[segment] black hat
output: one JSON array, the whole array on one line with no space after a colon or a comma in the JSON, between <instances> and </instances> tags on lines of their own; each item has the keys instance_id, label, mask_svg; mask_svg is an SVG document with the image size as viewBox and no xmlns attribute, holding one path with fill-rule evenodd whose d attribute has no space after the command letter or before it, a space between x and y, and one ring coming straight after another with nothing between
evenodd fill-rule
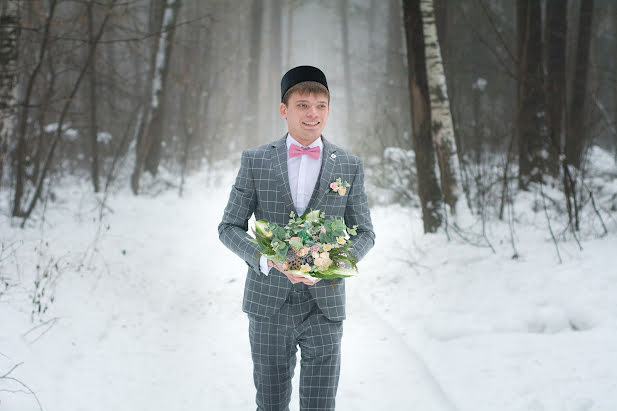
<instances>
[{"instance_id":1,"label":"black hat","mask_svg":"<svg viewBox=\"0 0 617 411\"><path fill-rule=\"evenodd\" d=\"M314 81L320 83L328 90L328 87L325 75L320 69L312 66L298 66L290 70L282 77L281 84L281 101L285 94L290 88L299 83L307 81Z\"/></svg>"}]
</instances>

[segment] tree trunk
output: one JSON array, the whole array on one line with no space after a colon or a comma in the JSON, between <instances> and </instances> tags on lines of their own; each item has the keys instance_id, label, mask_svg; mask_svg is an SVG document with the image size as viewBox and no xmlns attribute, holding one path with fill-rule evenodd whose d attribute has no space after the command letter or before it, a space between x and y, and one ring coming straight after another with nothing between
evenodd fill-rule
<instances>
[{"instance_id":1,"label":"tree trunk","mask_svg":"<svg viewBox=\"0 0 617 411\"><path fill-rule=\"evenodd\" d=\"M388 5L386 60L385 80L377 91L377 98L375 102L378 108L374 111L383 110L379 115L383 116L384 110L391 119L383 121L383 133L387 137L384 143L388 146L402 146L409 145L410 141L405 141L405 132L411 128L411 124L402 120L393 122L392 118L408 118L405 114L408 110L405 96L401 91L401 85L407 81L407 71L404 65L404 58L400 55L403 47L403 40L401 30L402 21L400 0L389 0Z\"/></svg>"},{"instance_id":2,"label":"tree trunk","mask_svg":"<svg viewBox=\"0 0 617 411\"><path fill-rule=\"evenodd\" d=\"M255 132L261 133L262 127L261 104L259 104L260 78L260 59L262 48L263 0L253 0L250 18L251 25L250 32L250 36L248 68L248 97L248 104L247 117L245 118L246 126L246 134L249 139L255 136Z\"/></svg>"},{"instance_id":3,"label":"tree trunk","mask_svg":"<svg viewBox=\"0 0 617 411\"><path fill-rule=\"evenodd\" d=\"M0 188L3 180L5 162L8 152L8 143L14 136L17 127L16 118L17 109L18 75L19 71L18 62L18 56L20 32L20 12L18 0L0 0Z\"/></svg>"},{"instance_id":4,"label":"tree trunk","mask_svg":"<svg viewBox=\"0 0 617 411\"><path fill-rule=\"evenodd\" d=\"M567 8L562 0L547 0L546 7L547 65L547 98L549 133L550 148L549 169L552 175L557 176L563 129L564 113L566 106L566 49L567 27Z\"/></svg>"},{"instance_id":5,"label":"tree trunk","mask_svg":"<svg viewBox=\"0 0 617 411\"><path fill-rule=\"evenodd\" d=\"M160 149L162 132L161 128L162 122L166 82L169 63L169 58L172 48L173 33L178 10L180 6L180 0L166 0L165 7L153 65L151 72L152 79L150 101L143 134L138 142L135 167L131 179L131 187L134 194L138 194L141 172L145 165L148 171L155 175L160 161Z\"/></svg>"},{"instance_id":6,"label":"tree trunk","mask_svg":"<svg viewBox=\"0 0 617 411\"><path fill-rule=\"evenodd\" d=\"M542 68L541 14L540 3L536 0L517 0L517 30L518 74L517 131L519 151L519 187L526 190L530 181L538 182L542 180L545 166L543 159L548 155L546 124L544 109L544 82Z\"/></svg>"},{"instance_id":7,"label":"tree trunk","mask_svg":"<svg viewBox=\"0 0 617 411\"><path fill-rule=\"evenodd\" d=\"M377 0L370 0L370 4L368 10L367 22L368 24L368 37L369 41L367 43L368 50L367 51L369 62L374 62L376 54L376 37L375 32L377 17ZM401 12L400 10L401 6L400 4L400 0L396 0L396 11L399 21L400 19ZM393 21L389 17L388 22ZM400 24L398 28L400 33Z\"/></svg>"},{"instance_id":8,"label":"tree trunk","mask_svg":"<svg viewBox=\"0 0 617 411\"><path fill-rule=\"evenodd\" d=\"M293 33L293 22L294 12L296 5L295 0L290 0L287 4L287 13L286 36L286 52L285 65L288 69L291 68L292 55Z\"/></svg>"},{"instance_id":9,"label":"tree trunk","mask_svg":"<svg viewBox=\"0 0 617 411\"><path fill-rule=\"evenodd\" d=\"M418 190L422 208L424 228L425 233L430 232L435 232L441 224L442 218L441 214L442 198L436 174L435 154L433 150L433 141L431 135L431 106L429 96L422 17L420 10L420 0L403 0L404 25L406 33L408 68L414 150L416 159Z\"/></svg>"},{"instance_id":10,"label":"tree trunk","mask_svg":"<svg viewBox=\"0 0 617 411\"><path fill-rule=\"evenodd\" d=\"M194 121L196 117L194 112L189 105L189 96L193 97L191 94L190 85L185 83L184 91L182 94L180 103L182 112L183 120L182 122L184 127L184 143L181 162L181 178L179 190L179 196L182 197L188 163L189 155L194 136ZM192 102L196 104L196 101Z\"/></svg>"},{"instance_id":11,"label":"tree trunk","mask_svg":"<svg viewBox=\"0 0 617 411\"><path fill-rule=\"evenodd\" d=\"M30 111L30 101L36 79L41 69L47 50L50 37L50 28L57 4L57 0L51 0L49 4L49 11L45 21L42 37L38 55L35 66L30 73L26 81L26 88L23 99L19 104L20 108L16 141L17 139L17 146L13 154L16 163L15 178L15 191L13 197L13 203L12 216L24 216L24 212L21 205L25 190L26 158L26 134L28 126L28 119Z\"/></svg>"},{"instance_id":12,"label":"tree trunk","mask_svg":"<svg viewBox=\"0 0 617 411\"><path fill-rule=\"evenodd\" d=\"M167 76L169 69L169 61L173 48L175 29L177 18L181 4L181 0L168 0L165 8L155 67L155 86L158 89L152 92L157 94L152 101L152 127L147 131L150 136L150 149L146 152L145 169L155 176L157 173L161 158L161 154L163 135L165 130L163 121L165 113L165 99L167 88Z\"/></svg>"},{"instance_id":13,"label":"tree trunk","mask_svg":"<svg viewBox=\"0 0 617 411\"><path fill-rule=\"evenodd\" d=\"M455 143L454 132L445 75L436 28L433 6L433 0L421 0L420 3L425 40L426 54L426 60L431 107L431 119L432 135L437 155L440 172L441 186L444 202L449 206L452 213L456 214L457 201L462 191L459 183L460 166Z\"/></svg>"},{"instance_id":14,"label":"tree trunk","mask_svg":"<svg viewBox=\"0 0 617 411\"><path fill-rule=\"evenodd\" d=\"M33 211L42 192L43 185L47 174L50 169L54 157L54 153L57 146L61 139L64 122L68 113L70 107L79 89L81 83L92 62L92 57L96 52L96 48L105 29L107 23L111 15L111 10L117 0L112 0L108 7L109 11L105 15L101 24L88 50L88 54L84 66L80 71L78 77L75 82L70 93L65 100L65 102L60 114L54 136L49 149L46 155L40 175L35 185L35 190L27 209L21 215L23 219L21 226L23 228L27 220Z\"/></svg>"},{"instance_id":15,"label":"tree trunk","mask_svg":"<svg viewBox=\"0 0 617 411\"><path fill-rule=\"evenodd\" d=\"M278 107L280 103L280 82L283 70L282 65L283 61L282 38L283 34L282 29L282 15L281 10L283 6L281 0L270 1L271 5L270 39L269 37L270 49L270 54L269 85L267 94L272 105L268 107L268 116L270 119L268 129L268 136L278 136L282 131L281 119L278 109L273 109Z\"/></svg>"},{"instance_id":16,"label":"tree trunk","mask_svg":"<svg viewBox=\"0 0 617 411\"><path fill-rule=\"evenodd\" d=\"M344 76L344 81L346 101L345 114L346 112L346 122L347 126L346 129L349 133L353 133L352 129L354 124L351 114L353 109L353 99L351 81L351 69L349 47L349 36L348 13L348 6L349 8L348 0L339 0L339 12L341 20L342 53L342 61Z\"/></svg>"},{"instance_id":17,"label":"tree trunk","mask_svg":"<svg viewBox=\"0 0 617 411\"><path fill-rule=\"evenodd\" d=\"M577 49L572 95L568 120L565 149L567 162L575 167L579 168L581 164L584 138L584 126L585 102L587 83L587 75L589 63L589 53L591 38L591 32L594 0L582 0L580 8Z\"/></svg>"},{"instance_id":18,"label":"tree trunk","mask_svg":"<svg viewBox=\"0 0 617 411\"><path fill-rule=\"evenodd\" d=\"M97 135L98 131L97 126L97 109L96 86L96 52L91 55L91 63L89 67L89 109L89 134L91 153L91 175L94 191L99 193L99 173L98 146ZM87 6L88 36L89 47L94 47L94 35L95 37L93 22L92 3L88 1Z\"/></svg>"}]
</instances>

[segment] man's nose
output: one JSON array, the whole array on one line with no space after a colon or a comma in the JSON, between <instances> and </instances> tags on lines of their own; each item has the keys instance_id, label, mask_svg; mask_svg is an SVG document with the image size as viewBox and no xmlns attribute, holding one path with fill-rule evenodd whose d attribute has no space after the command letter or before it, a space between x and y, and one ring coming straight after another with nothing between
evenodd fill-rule
<instances>
[{"instance_id":1,"label":"man's nose","mask_svg":"<svg viewBox=\"0 0 617 411\"><path fill-rule=\"evenodd\" d=\"M316 107L312 106L309 106L308 113L306 113L310 116L316 116L317 112L317 111Z\"/></svg>"}]
</instances>

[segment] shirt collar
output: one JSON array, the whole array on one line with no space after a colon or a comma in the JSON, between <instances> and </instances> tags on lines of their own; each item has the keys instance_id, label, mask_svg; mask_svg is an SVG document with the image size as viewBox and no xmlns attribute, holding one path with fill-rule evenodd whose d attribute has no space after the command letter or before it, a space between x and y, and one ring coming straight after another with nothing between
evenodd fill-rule
<instances>
[{"instance_id":1,"label":"shirt collar","mask_svg":"<svg viewBox=\"0 0 617 411\"><path fill-rule=\"evenodd\" d=\"M321 136L308 146L304 146L295 139L288 133L287 132L286 144L288 151L291 145L291 144L295 144L301 147L319 147L323 152L323 142Z\"/></svg>"}]
</instances>

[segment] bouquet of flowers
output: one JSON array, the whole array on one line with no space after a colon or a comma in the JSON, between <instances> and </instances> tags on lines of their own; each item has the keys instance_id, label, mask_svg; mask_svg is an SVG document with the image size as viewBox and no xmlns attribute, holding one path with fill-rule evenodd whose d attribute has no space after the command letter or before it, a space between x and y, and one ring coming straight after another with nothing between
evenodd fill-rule
<instances>
[{"instance_id":1,"label":"bouquet of flowers","mask_svg":"<svg viewBox=\"0 0 617 411\"><path fill-rule=\"evenodd\" d=\"M256 221L254 233L255 237L251 241L259 245L261 253L265 255L268 259L279 263L285 271L311 279L317 278L332 279L348 277L357 275L357 258L348 250L351 245L350 236L356 235L357 225L350 228L345 225L343 218L328 218L319 210L312 210L296 218L294 211L290 215L290 220L285 227L263 220Z\"/></svg>"}]
</instances>

